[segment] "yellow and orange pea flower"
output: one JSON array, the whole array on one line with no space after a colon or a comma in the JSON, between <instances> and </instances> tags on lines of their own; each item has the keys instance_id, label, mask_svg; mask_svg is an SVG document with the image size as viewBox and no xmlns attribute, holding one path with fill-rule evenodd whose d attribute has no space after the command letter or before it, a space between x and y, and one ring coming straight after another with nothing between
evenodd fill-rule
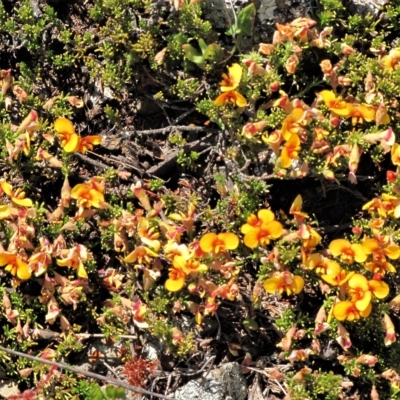
<instances>
[{"instance_id":1,"label":"yellow and orange pea flower","mask_svg":"<svg viewBox=\"0 0 400 400\"><path fill-rule=\"evenodd\" d=\"M326 107L333 113L339 116L345 117L349 117L351 105L344 101L339 97L336 97L336 96L333 91L325 90L324 90L318 94L322 99L324 102Z\"/></svg>"},{"instance_id":2,"label":"yellow and orange pea flower","mask_svg":"<svg viewBox=\"0 0 400 400\"><path fill-rule=\"evenodd\" d=\"M165 283L165 288L169 291L174 292L178 291L182 289L185 283L187 276L207 271L208 267L197 260L193 259L187 259L182 256L175 256L173 262L173 266L169 270L169 277Z\"/></svg>"},{"instance_id":3,"label":"yellow and orange pea flower","mask_svg":"<svg viewBox=\"0 0 400 400\"><path fill-rule=\"evenodd\" d=\"M12 203L17 206L24 207L32 207L33 203L31 199L27 198L25 198L25 193L22 189L18 188L15 192L13 189L12 185L7 182L3 180L1 181L0 182L0 186L3 192L7 194L11 199Z\"/></svg>"},{"instance_id":4,"label":"yellow and orange pea flower","mask_svg":"<svg viewBox=\"0 0 400 400\"><path fill-rule=\"evenodd\" d=\"M298 135L293 133L283 146L280 156L280 163L282 167L283 168L287 168L291 167L293 159L299 159L299 152L301 151L300 140L299 136Z\"/></svg>"},{"instance_id":5,"label":"yellow and orange pea flower","mask_svg":"<svg viewBox=\"0 0 400 400\"><path fill-rule=\"evenodd\" d=\"M304 280L301 276L297 276L288 271L284 271L275 273L274 276L268 279L264 282L263 286L267 293L271 293L272 294L278 292L282 295L285 291L287 295L297 294L301 292L304 286Z\"/></svg>"},{"instance_id":6,"label":"yellow and orange pea flower","mask_svg":"<svg viewBox=\"0 0 400 400\"><path fill-rule=\"evenodd\" d=\"M394 244L389 241L388 243L380 242L376 239L372 238L366 238L362 243L363 249L366 254L372 254L374 260L386 261L386 257L392 260L397 260L400 256L400 246Z\"/></svg>"},{"instance_id":7,"label":"yellow and orange pea flower","mask_svg":"<svg viewBox=\"0 0 400 400\"><path fill-rule=\"evenodd\" d=\"M155 226L150 226L150 223L148 219L144 217L141 217L137 226L137 232L140 239L143 244L147 246L152 248L156 253L159 251L161 244L158 239L160 235Z\"/></svg>"},{"instance_id":8,"label":"yellow and orange pea flower","mask_svg":"<svg viewBox=\"0 0 400 400\"><path fill-rule=\"evenodd\" d=\"M321 240L322 239L318 232L309 225L302 223L297 234L301 238L302 242L302 245L301 250L306 253L314 250Z\"/></svg>"},{"instance_id":9,"label":"yellow and orange pea flower","mask_svg":"<svg viewBox=\"0 0 400 400\"><path fill-rule=\"evenodd\" d=\"M75 269L77 272L78 277L83 278L87 278L88 276L84 266L83 262L91 260L91 255L88 251L85 246L79 244L74 247L70 249L66 249L62 250L60 255L61 259L56 260L58 266L63 266Z\"/></svg>"},{"instance_id":10,"label":"yellow and orange pea flower","mask_svg":"<svg viewBox=\"0 0 400 400\"><path fill-rule=\"evenodd\" d=\"M347 292L350 297L350 301L341 301L335 304L333 310L333 315L340 321L347 319L350 321L364 317L368 317L372 310L372 305L371 303L373 296L379 299L385 298L389 293L389 287L385 282L372 279L368 281L364 275L358 273L354 273L347 282Z\"/></svg>"},{"instance_id":11,"label":"yellow and orange pea flower","mask_svg":"<svg viewBox=\"0 0 400 400\"><path fill-rule=\"evenodd\" d=\"M391 211L392 207L388 207L388 202L382 201L384 200L379 198L375 198L363 205L362 210L367 210L369 214L377 218L383 218L387 217L388 210L389 211ZM393 196L388 195L391 197L389 198L396 198Z\"/></svg>"},{"instance_id":12,"label":"yellow and orange pea flower","mask_svg":"<svg viewBox=\"0 0 400 400\"><path fill-rule=\"evenodd\" d=\"M335 261L323 256L318 253L314 253L309 255L305 261L304 265L307 270L314 270L317 274L321 275L325 275L329 273L329 271L340 271L340 265Z\"/></svg>"},{"instance_id":13,"label":"yellow and orange pea flower","mask_svg":"<svg viewBox=\"0 0 400 400\"><path fill-rule=\"evenodd\" d=\"M391 149L391 157L392 163L398 167L400 167L400 144L398 143L394 143Z\"/></svg>"},{"instance_id":14,"label":"yellow and orange pea flower","mask_svg":"<svg viewBox=\"0 0 400 400\"><path fill-rule=\"evenodd\" d=\"M335 239L329 244L329 249L332 255L336 257L340 257L341 261L345 263L350 264L355 261L361 263L365 262L367 258L367 254L364 251L362 244L351 244L348 240L344 239Z\"/></svg>"},{"instance_id":15,"label":"yellow and orange pea flower","mask_svg":"<svg viewBox=\"0 0 400 400\"><path fill-rule=\"evenodd\" d=\"M57 118L54 124L54 128L57 132L57 135L61 141L61 145L64 151L68 153L73 152L80 152L85 154L87 150L92 150L94 145L101 144L101 137L96 135L87 136L82 138L76 133L73 125L71 121L66 118Z\"/></svg>"},{"instance_id":16,"label":"yellow and orange pea flower","mask_svg":"<svg viewBox=\"0 0 400 400\"><path fill-rule=\"evenodd\" d=\"M364 121L371 122L375 120L376 112L376 108L368 105L358 104L348 104L349 112L349 113L346 118L351 118L352 120L352 124L353 126L357 124L358 123L363 123Z\"/></svg>"},{"instance_id":17,"label":"yellow and orange pea flower","mask_svg":"<svg viewBox=\"0 0 400 400\"><path fill-rule=\"evenodd\" d=\"M298 223L300 224L302 223L304 219L309 218L308 214L302 211L303 202L302 197L301 195L298 195L293 202L289 211L289 214L293 215Z\"/></svg>"},{"instance_id":18,"label":"yellow and orange pea flower","mask_svg":"<svg viewBox=\"0 0 400 400\"><path fill-rule=\"evenodd\" d=\"M135 249L124 258L123 261L128 263L147 264L151 263L152 259L158 257L158 254L149 248L144 246L136 246Z\"/></svg>"},{"instance_id":19,"label":"yellow and orange pea flower","mask_svg":"<svg viewBox=\"0 0 400 400\"><path fill-rule=\"evenodd\" d=\"M247 101L244 96L235 90L231 90L233 91L224 92L220 95L214 100L214 104L217 106L222 106L223 104L230 103L239 107L244 107L247 105Z\"/></svg>"},{"instance_id":20,"label":"yellow and orange pea flower","mask_svg":"<svg viewBox=\"0 0 400 400\"><path fill-rule=\"evenodd\" d=\"M71 191L70 196L73 199L77 200L77 205L81 208L88 208L92 207L97 208L104 208L106 203L104 197L104 188L100 189L98 184L92 180L81 184L77 184Z\"/></svg>"},{"instance_id":21,"label":"yellow and orange pea flower","mask_svg":"<svg viewBox=\"0 0 400 400\"><path fill-rule=\"evenodd\" d=\"M0 266L5 268L6 271L11 273L13 276L17 276L18 279L23 280L28 280L31 276L31 270L27 262L19 255L14 253L8 252L0 252Z\"/></svg>"},{"instance_id":22,"label":"yellow and orange pea flower","mask_svg":"<svg viewBox=\"0 0 400 400\"><path fill-rule=\"evenodd\" d=\"M353 302L347 300L345 301L341 301L337 303L333 306L333 316L339 321L343 321L347 319L348 321L352 322L352 321L360 319L361 317L366 318L369 316L372 310L372 305L373 304L369 303L366 309L362 311L358 310L356 306Z\"/></svg>"},{"instance_id":23,"label":"yellow and orange pea flower","mask_svg":"<svg viewBox=\"0 0 400 400\"><path fill-rule=\"evenodd\" d=\"M340 287L346 283L351 277L355 272L353 271L347 273L347 271L341 268L341 266L336 262L327 262L325 265L326 269L325 273L320 274L321 278L332 286L336 286Z\"/></svg>"},{"instance_id":24,"label":"yellow and orange pea flower","mask_svg":"<svg viewBox=\"0 0 400 400\"><path fill-rule=\"evenodd\" d=\"M304 131L304 127L301 122L304 114L304 110L299 107L295 107L290 113L282 122L282 127L281 132L285 141L289 140L292 134L297 134Z\"/></svg>"},{"instance_id":25,"label":"yellow and orange pea flower","mask_svg":"<svg viewBox=\"0 0 400 400\"><path fill-rule=\"evenodd\" d=\"M242 74L242 68L239 64L234 64L228 68L229 72L229 75L223 74L222 76L223 80L220 82L220 86L222 94L215 99L214 104L218 106L221 106L226 103L230 103L235 105L239 107L244 107L247 105L247 101L240 93L235 90L239 85L241 80Z\"/></svg>"},{"instance_id":26,"label":"yellow and orange pea flower","mask_svg":"<svg viewBox=\"0 0 400 400\"><path fill-rule=\"evenodd\" d=\"M283 227L280 222L276 221L273 212L266 209L262 209L258 211L257 217L253 214L249 216L246 223L241 228L241 232L245 235L244 239L244 243L248 248L253 248L259 245L264 246L268 245L271 239L276 239L282 236L283 232Z\"/></svg>"},{"instance_id":27,"label":"yellow and orange pea flower","mask_svg":"<svg viewBox=\"0 0 400 400\"><path fill-rule=\"evenodd\" d=\"M203 236L200 240L199 244L202 251L206 253L210 253L217 254L222 253L228 250L234 250L238 247L239 243L239 239L237 235L233 233L229 232L219 233L220 234L212 233L208 233Z\"/></svg>"},{"instance_id":28,"label":"yellow and orange pea flower","mask_svg":"<svg viewBox=\"0 0 400 400\"><path fill-rule=\"evenodd\" d=\"M395 48L390 51L388 55L384 56L381 60L382 65L387 69L390 71L392 71L398 68L400 60L400 50L399 48Z\"/></svg>"},{"instance_id":29,"label":"yellow and orange pea flower","mask_svg":"<svg viewBox=\"0 0 400 400\"><path fill-rule=\"evenodd\" d=\"M228 67L228 71L229 71L228 75L224 74L221 75L223 79L220 83L220 88L222 92L226 92L234 90L239 86L242 76L242 68L239 64L235 63L236 64L232 64L232 66Z\"/></svg>"}]
</instances>

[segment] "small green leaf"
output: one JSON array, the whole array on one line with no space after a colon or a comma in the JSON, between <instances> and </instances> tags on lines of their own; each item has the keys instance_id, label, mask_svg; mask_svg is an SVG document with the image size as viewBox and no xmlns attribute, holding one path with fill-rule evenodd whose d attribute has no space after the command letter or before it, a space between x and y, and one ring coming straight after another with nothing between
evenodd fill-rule
<instances>
[{"instance_id":1,"label":"small green leaf","mask_svg":"<svg viewBox=\"0 0 400 400\"><path fill-rule=\"evenodd\" d=\"M255 5L251 3L240 11L237 16L237 23L230 28L227 33L231 35L235 34L241 36L252 36L253 32L254 22L256 14L256 10Z\"/></svg>"},{"instance_id":2,"label":"small green leaf","mask_svg":"<svg viewBox=\"0 0 400 400\"><path fill-rule=\"evenodd\" d=\"M205 52L206 52L207 46L207 45L203 39L199 39L198 41L200 49L201 49L203 56Z\"/></svg>"},{"instance_id":3,"label":"small green leaf","mask_svg":"<svg viewBox=\"0 0 400 400\"><path fill-rule=\"evenodd\" d=\"M124 389L120 387L116 387L112 385L107 385L107 386L105 389L106 398L109 400L122 399L126 399L125 391Z\"/></svg>"},{"instance_id":4,"label":"small green leaf","mask_svg":"<svg viewBox=\"0 0 400 400\"><path fill-rule=\"evenodd\" d=\"M94 384L91 388L90 397L91 400L104 400L105 398L103 393L99 385L98 384Z\"/></svg>"},{"instance_id":5,"label":"small green leaf","mask_svg":"<svg viewBox=\"0 0 400 400\"><path fill-rule=\"evenodd\" d=\"M220 61L222 58L223 53L223 49L217 44L215 43L211 43L213 44L208 45L203 55L204 60L216 62Z\"/></svg>"},{"instance_id":6,"label":"small green leaf","mask_svg":"<svg viewBox=\"0 0 400 400\"><path fill-rule=\"evenodd\" d=\"M205 65L203 55L200 55L199 53L192 45L188 44L184 44L182 47L183 50L187 59L192 62L199 66L201 69L205 69Z\"/></svg>"}]
</instances>

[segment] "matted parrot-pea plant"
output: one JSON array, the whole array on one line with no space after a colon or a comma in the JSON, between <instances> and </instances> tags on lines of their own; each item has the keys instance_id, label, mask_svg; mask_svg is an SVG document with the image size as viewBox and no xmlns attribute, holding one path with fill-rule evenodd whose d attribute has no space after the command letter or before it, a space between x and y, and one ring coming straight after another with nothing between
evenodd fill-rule
<instances>
[{"instance_id":1,"label":"matted parrot-pea plant","mask_svg":"<svg viewBox=\"0 0 400 400\"><path fill-rule=\"evenodd\" d=\"M240 10L225 10L234 14L223 31L208 21L202 0L164 2L156 6L148 0L97 0L85 2L85 16L96 28L77 35L61 18L62 8L44 6L39 19L31 2L24 0L12 9L0 3L0 37L13 37L15 47L37 55L34 62L23 61L0 70L0 293L2 304L0 336L1 346L52 361L73 364L86 351L89 364L102 363L101 351L87 351L89 335L97 335L119 346L117 357L124 366L124 377L130 384L170 395L172 381L156 371L167 369L161 360L169 358L174 366L199 367L213 355L215 364L237 360L249 384L267 387L284 399L400 398L400 347L397 337L400 326L400 222L400 49L393 40L400 22L400 1L387 3L379 17L350 15L339 0L321 0L315 14L276 24L269 41L258 41L256 11L253 2ZM182 103L189 112L154 129L153 148L169 148L181 173L180 178L138 173L143 163L131 168L122 162L108 165L106 161L119 159L104 145L104 135L90 128L87 88L73 95L64 90L40 91L44 67L56 71L83 71L88 84L104 90L97 110L90 109L92 120L140 148L142 138L134 129L124 134L125 100L145 87L162 116ZM0 367L19 384L16 398L93 399L125 398L124 392L109 385L103 392L96 381L1 351ZM346 220L334 218L346 202L332 199L334 189L356 194L356 206ZM321 193L317 204L335 208L328 227L306 187ZM214 138L206 153L191 147L190 132L196 132L196 139ZM149 342L158 342L158 360L147 360L145 348ZM46 48L45 28L57 39L57 46ZM149 156L143 145L137 154Z\"/></svg>"}]
</instances>

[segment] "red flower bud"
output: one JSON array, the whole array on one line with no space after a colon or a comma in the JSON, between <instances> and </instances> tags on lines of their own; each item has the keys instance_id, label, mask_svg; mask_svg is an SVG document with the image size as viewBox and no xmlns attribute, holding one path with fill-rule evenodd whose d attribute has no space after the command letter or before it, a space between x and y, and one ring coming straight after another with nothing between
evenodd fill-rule
<instances>
[{"instance_id":1,"label":"red flower bud","mask_svg":"<svg viewBox=\"0 0 400 400\"><path fill-rule=\"evenodd\" d=\"M280 86L278 82L273 82L275 83L270 84L269 89L270 87L270 90L274 92L279 90L280 88Z\"/></svg>"},{"instance_id":2,"label":"red flower bud","mask_svg":"<svg viewBox=\"0 0 400 400\"><path fill-rule=\"evenodd\" d=\"M396 172L392 171L390 171L390 170L386 172L386 175L388 182L392 183L396 181L397 177L398 176Z\"/></svg>"}]
</instances>

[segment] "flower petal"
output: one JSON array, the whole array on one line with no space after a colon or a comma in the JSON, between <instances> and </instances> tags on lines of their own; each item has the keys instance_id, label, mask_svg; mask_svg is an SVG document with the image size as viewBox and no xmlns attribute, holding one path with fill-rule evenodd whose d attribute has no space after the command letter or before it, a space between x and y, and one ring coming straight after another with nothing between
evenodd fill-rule
<instances>
[{"instance_id":1,"label":"flower petal","mask_svg":"<svg viewBox=\"0 0 400 400\"><path fill-rule=\"evenodd\" d=\"M70 134L75 133L74 127L71 121L66 118L58 118L54 123L54 128L57 132L61 133L65 132Z\"/></svg>"}]
</instances>

